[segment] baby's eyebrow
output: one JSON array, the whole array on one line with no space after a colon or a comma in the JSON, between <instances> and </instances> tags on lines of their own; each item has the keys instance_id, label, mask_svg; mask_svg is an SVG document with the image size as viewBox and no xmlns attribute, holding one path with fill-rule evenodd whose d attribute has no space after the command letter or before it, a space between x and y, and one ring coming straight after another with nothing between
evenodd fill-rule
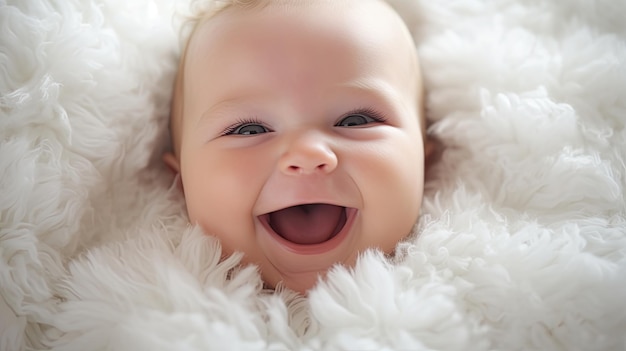
<instances>
[{"instance_id":1,"label":"baby's eyebrow","mask_svg":"<svg viewBox=\"0 0 626 351\"><path fill-rule=\"evenodd\" d=\"M359 93L364 93L393 105L401 103L402 99L401 100L400 92L387 82L381 79L367 78L360 78L338 85L341 88L355 91Z\"/></svg>"},{"instance_id":2,"label":"baby's eyebrow","mask_svg":"<svg viewBox=\"0 0 626 351\"><path fill-rule=\"evenodd\" d=\"M386 106L399 106L404 105L400 91L384 80L372 78L359 78L347 82L341 83L336 86L338 90L349 91L356 94L363 94L373 101L383 102ZM258 102L268 98L277 96L274 91L262 89L254 89L250 92L243 92L231 97L227 97L212 105L200 115L196 123L196 128L200 127L210 118L220 119L220 115L227 117L226 111L233 110L241 111L243 105L254 105Z\"/></svg>"},{"instance_id":3,"label":"baby's eyebrow","mask_svg":"<svg viewBox=\"0 0 626 351\"><path fill-rule=\"evenodd\" d=\"M241 110L242 105L251 104L262 99L266 94L239 94L239 95L222 100L212 105L206 110L201 114L196 123L196 127L200 126L204 123L210 118L219 118L223 111L234 110Z\"/></svg>"}]
</instances>

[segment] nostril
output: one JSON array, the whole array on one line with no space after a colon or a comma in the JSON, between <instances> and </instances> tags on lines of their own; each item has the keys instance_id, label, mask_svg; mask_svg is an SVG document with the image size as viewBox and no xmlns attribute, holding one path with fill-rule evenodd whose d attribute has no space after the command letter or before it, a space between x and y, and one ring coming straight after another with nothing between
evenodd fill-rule
<instances>
[{"instance_id":1,"label":"nostril","mask_svg":"<svg viewBox=\"0 0 626 351\"><path fill-rule=\"evenodd\" d=\"M337 157L331 149L325 144L312 141L305 139L293 144L280 158L278 164L280 170L286 174L295 175L301 175L319 173L329 173L333 171L337 164Z\"/></svg>"},{"instance_id":2,"label":"nostril","mask_svg":"<svg viewBox=\"0 0 626 351\"><path fill-rule=\"evenodd\" d=\"M292 174L307 174L317 172L319 171L324 172L327 170L328 166L326 163L323 163L313 167L313 168L302 167L297 165L291 165L287 167L287 171Z\"/></svg>"}]
</instances>

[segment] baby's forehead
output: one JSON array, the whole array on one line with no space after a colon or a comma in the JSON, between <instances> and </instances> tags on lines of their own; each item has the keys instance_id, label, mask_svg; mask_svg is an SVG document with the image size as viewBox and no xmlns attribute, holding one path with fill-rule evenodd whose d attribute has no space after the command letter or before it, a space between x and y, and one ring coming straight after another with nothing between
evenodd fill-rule
<instances>
[{"instance_id":1,"label":"baby's forehead","mask_svg":"<svg viewBox=\"0 0 626 351\"><path fill-rule=\"evenodd\" d=\"M382 41L386 41L403 44L393 48L385 47L398 55L413 56L416 52L414 41L401 17L385 2L381 0L266 0L241 1L231 0L225 2L230 3L203 17L200 15L186 43L185 52L191 47L201 45L207 46L214 42L219 42L225 33L239 31L238 25L262 18L276 19L276 26L280 26L279 31L289 32L294 28L302 27L315 22L314 27L323 32L326 27L337 31L337 37L347 31L352 32L352 41L370 40L374 37L388 36ZM269 27L261 21L256 21L256 32L262 33ZM255 32L243 31L240 36L256 36ZM353 24L359 30L353 30L350 25L341 26L345 22ZM388 40L398 38L403 36L402 40Z\"/></svg>"},{"instance_id":2,"label":"baby's forehead","mask_svg":"<svg viewBox=\"0 0 626 351\"><path fill-rule=\"evenodd\" d=\"M260 14L275 14L279 13L288 16L304 12L320 12L315 10L321 8L332 9L338 10L342 8L346 8L353 12L357 12L361 14L367 14L368 18L362 18L363 21L367 21L369 17L373 20L380 21L385 17L389 20L389 16L384 16L392 13L395 18L396 22L402 22L401 18L390 5L383 0L225 0L211 2L216 5L203 10L191 17L188 24L192 29L189 36L186 41L187 47L193 37L199 34L198 28L208 25L240 19L248 16ZM364 8L370 8L374 6L378 9L376 12L368 12L358 11ZM324 20L320 16L319 20Z\"/></svg>"},{"instance_id":3,"label":"baby's forehead","mask_svg":"<svg viewBox=\"0 0 626 351\"><path fill-rule=\"evenodd\" d=\"M404 23L395 11L384 2L377 0L340 0L341 3L351 5L341 8L342 4L323 1L311 1L301 6L280 6L273 2L267 6L261 6L256 9L244 8L221 12L198 26L187 48L188 53L185 64L188 78L194 79L198 72L221 63L223 68L227 68L235 61L245 60L253 52L273 52L278 56L281 51L293 56L294 52L289 47L297 47L303 49L296 56L301 52L310 56L302 56L302 62L316 63L315 58L325 61L333 55L356 52L354 66L371 62L384 65L386 71L394 71L399 81L419 77L415 45L409 32ZM300 4L298 0L285 0L279 3L293 3ZM334 50L338 47L348 48L348 50ZM375 21L368 21L369 17L375 17ZM281 50L287 46L287 51Z\"/></svg>"}]
</instances>

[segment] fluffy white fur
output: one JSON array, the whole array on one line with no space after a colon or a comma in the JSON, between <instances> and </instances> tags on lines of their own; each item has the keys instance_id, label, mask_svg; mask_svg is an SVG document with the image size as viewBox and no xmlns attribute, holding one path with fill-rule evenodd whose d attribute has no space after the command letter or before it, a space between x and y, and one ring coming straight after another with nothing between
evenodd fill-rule
<instances>
[{"instance_id":1,"label":"fluffy white fur","mask_svg":"<svg viewBox=\"0 0 626 351\"><path fill-rule=\"evenodd\" d=\"M295 350L626 350L626 37L626 2L613 0L443 1L398 0L394 3L415 35L425 76L431 132L446 146L441 161L430 173L422 215L414 234L398 247L394 260L375 252L364 253L354 270L337 267L306 298L287 291L266 292L254 267L238 267L239 255L220 262L219 242L186 224L182 199L172 187L172 177L158 161L167 143L168 104L179 46L177 23L171 15L185 6L172 0L0 0L0 350Z\"/></svg>"}]
</instances>

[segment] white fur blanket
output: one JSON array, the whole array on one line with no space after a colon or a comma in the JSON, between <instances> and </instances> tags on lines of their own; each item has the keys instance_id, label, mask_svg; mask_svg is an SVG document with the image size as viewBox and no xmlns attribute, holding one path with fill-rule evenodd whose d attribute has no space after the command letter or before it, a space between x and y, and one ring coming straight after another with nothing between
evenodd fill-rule
<instances>
[{"instance_id":1,"label":"white fur blanket","mask_svg":"<svg viewBox=\"0 0 626 351\"><path fill-rule=\"evenodd\" d=\"M491 350L626 350L626 2L619 0L437 1L397 0L395 4L415 34L426 79L428 116L433 123L431 131L447 148L429 178L423 212L415 235L399 246L393 261L373 252L365 253L353 270L338 267L305 298L286 291L266 292L254 267L237 267L238 255L221 262L218 242L186 224L182 199L171 186L172 178L159 161L166 144L169 96L179 47L173 0L0 0L0 350Z\"/></svg>"}]
</instances>

